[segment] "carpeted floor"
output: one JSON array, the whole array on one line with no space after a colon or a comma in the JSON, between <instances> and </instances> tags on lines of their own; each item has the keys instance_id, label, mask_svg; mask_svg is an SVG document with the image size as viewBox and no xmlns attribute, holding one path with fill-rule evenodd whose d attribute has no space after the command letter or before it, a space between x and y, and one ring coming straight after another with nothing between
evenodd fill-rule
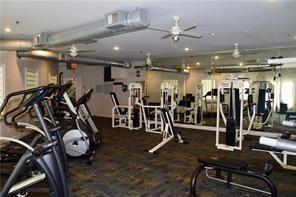
<instances>
[{"instance_id":1,"label":"carpeted floor","mask_svg":"<svg viewBox=\"0 0 296 197\"><path fill-rule=\"evenodd\" d=\"M162 137L157 134L146 133L142 130L130 131L126 129L111 129L111 119L103 118L95 118L96 125L102 133L104 138L103 143L97 151L95 160L92 165L88 165L84 160L78 159L72 159L69 163L71 175L70 180L70 192L71 196L87 197L96 196L189 196L189 184L191 175L197 164L197 158L207 156L217 156L233 158L249 161L251 168L262 168L265 162L272 163L275 167L271 175L271 177L277 187L279 196L295 196L296 188L296 172L284 170L267 154L251 151L247 147L257 142L258 138L254 138L244 142L244 150L240 151L232 152L217 150L215 146L215 133L211 131L201 131L175 128L181 132L190 144L179 144L172 141L159 150L159 154L155 155L145 152L145 149L151 148L161 141ZM234 188L228 191L223 184L217 184L204 178L202 178L198 185L201 192L201 196L262 196L262 194L254 193ZM237 181L246 182L257 185L256 181L245 179L238 176Z\"/></svg>"}]
</instances>

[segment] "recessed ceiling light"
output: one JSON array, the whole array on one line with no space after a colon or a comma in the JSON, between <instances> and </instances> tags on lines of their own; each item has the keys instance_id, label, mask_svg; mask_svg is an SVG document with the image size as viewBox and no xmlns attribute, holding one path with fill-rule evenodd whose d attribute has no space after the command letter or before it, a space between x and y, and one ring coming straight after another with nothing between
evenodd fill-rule
<instances>
[{"instance_id":1,"label":"recessed ceiling light","mask_svg":"<svg viewBox=\"0 0 296 197\"><path fill-rule=\"evenodd\" d=\"M241 62L238 64L241 66L243 66L243 63Z\"/></svg>"},{"instance_id":2,"label":"recessed ceiling light","mask_svg":"<svg viewBox=\"0 0 296 197\"><path fill-rule=\"evenodd\" d=\"M200 64L200 62L196 62L196 65L199 66Z\"/></svg>"},{"instance_id":3,"label":"recessed ceiling light","mask_svg":"<svg viewBox=\"0 0 296 197\"><path fill-rule=\"evenodd\" d=\"M119 50L120 49L117 45L116 47L115 45L114 50Z\"/></svg>"},{"instance_id":4,"label":"recessed ceiling light","mask_svg":"<svg viewBox=\"0 0 296 197\"><path fill-rule=\"evenodd\" d=\"M5 28L5 32L11 32L13 30L11 28L7 27Z\"/></svg>"},{"instance_id":5,"label":"recessed ceiling light","mask_svg":"<svg viewBox=\"0 0 296 197\"><path fill-rule=\"evenodd\" d=\"M213 32L212 32L208 34L211 36L215 36L217 34Z\"/></svg>"},{"instance_id":6,"label":"recessed ceiling light","mask_svg":"<svg viewBox=\"0 0 296 197\"><path fill-rule=\"evenodd\" d=\"M186 47L187 48L184 48L185 51L189 51L190 49Z\"/></svg>"},{"instance_id":7,"label":"recessed ceiling light","mask_svg":"<svg viewBox=\"0 0 296 197\"><path fill-rule=\"evenodd\" d=\"M187 69L190 69L189 65L188 67L187 65Z\"/></svg>"},{"instance_id":8,"label":"recessed ceiling light","mask_svg":"<svg viewBox=\"0 0 296 197\"><path fill-rule=\"evenodd\" d=\"M219 56L214 56L215 61L216 60L219 59Z\"/></svg>"}]
</instances>

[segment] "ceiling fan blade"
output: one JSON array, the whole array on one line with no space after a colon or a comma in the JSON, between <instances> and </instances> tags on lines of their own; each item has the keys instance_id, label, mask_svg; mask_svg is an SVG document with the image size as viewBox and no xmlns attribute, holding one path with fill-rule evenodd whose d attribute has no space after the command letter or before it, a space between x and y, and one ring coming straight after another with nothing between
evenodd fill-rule
<instances>
[{"instance_id":1,"label":"ceiling fan blade","mask_svg":"<svg viewBox=\"0 0 296 197\"><path fill-rule=\"evenodd\" d=\"M171 34L168 34L163 36L159 39L165 39L171 37Z\"/></svg>"},{"instance_id":2,"label":"ceiling fan blade","mask_svg":"<svg viewBox=\"0 0 296 197\"><path fill-rule=\"evenodd\" d=\"M184 34L179 34L179 36L181 36L193 38L198 39L202 38L202 35L198 35Z\"/></svg>"},{"instance_id":3,"label":"ceiling fan blade","mask_svg":"<svg viewBox=\"0 0 296 197\"><path fill-rule=\"evenodd\" d=\"M195 25L193 26L192 26L183 30L183 31L187 31L197 28L197 26Z\"/></svg>"},{"instance_id":4,"label":"ceiling fan blade","mask_svg":"<svg viewBox=\"0 0 296 197\"><path fill-rule=\"evenodd\" d=\"M170 30L168 30L160 28L149 27L148 29L156 31L167 32L165 33L170 33Z\"/></svg>"},{"instance_id":5,"label":"ceiling fan blade","mask_svg":"<svg viewBox=\"0 0 296 197\"><path fill-rule=\"evenodd\" d=\"M48 51L57 52L68 52L70 50L68 49L48 49Z\"/></svg>"},{"instance_id":6,"label":"ceiling fan blade","mask_svg":"<svg viewBox=\"0 0 296 197\"><path fill-rule=\"evenodd\" d=\"M79 54L81 52L95 52L95 50L78 50Z\"/></svg>"}]
</instances>

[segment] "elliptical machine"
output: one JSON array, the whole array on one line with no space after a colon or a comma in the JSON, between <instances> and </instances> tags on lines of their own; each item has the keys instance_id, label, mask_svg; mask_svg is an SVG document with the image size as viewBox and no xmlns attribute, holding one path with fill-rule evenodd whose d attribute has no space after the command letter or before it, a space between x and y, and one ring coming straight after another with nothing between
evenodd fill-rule
<instances>
[{"instance_id":1,"label":"elliptical machine","mask_svg":"<svg viewBox=\"0 0 296 197\"><path fill-rule=\"evenodd\" d=\"M79 106L81 106L84 101L89 99L91 92L86 95L86 97L82 97L82 99L76 104L76 108L68 96L67 91L72 85L72 81L68 81L65 85L61 86L60 90L54 98L56 107L54 107L57 111L61 111L65 112L66 116L70 118L75 121L76 128L71 129L64 134L63 139L65 146L66 154L72 157L86 157L88 164L91 164L94 158L95 152L96 147L101 143L101 138L99 134L97 129L93 130L89 125L95 126L93 122L91 123L87 123L84 118L78 110ZM92 117L87 117L88 120ZM62 108L61 105L65 105ZM87 116L90 116L89 112ZM87 111L84 112L87 113Z\"/></svg>"},{"instance_id":2,"label":"elliptical machine","mask_svg":"<svg viewBox=\"0 0 296 197\"><path fill-rule=\"evenodd\" d=\"M6 125L15 127L16 128L20 128L24 127L24 124L20 124L16 121L16 117L28 110L29 107L33 107L34 109L42 129L40 129L45 137L45 141L40 144L35 143L40 137L37 135L31 143L30 145L20 140L8 137L0 137L0 140L3 140L16 143L22 146L27 150L20 158L6 182L4 184L0 196L7 196L19 193L20 192L25 191L30 187L42 181L43 181L46 177L49 185L49 196L66 197L68 196L66 173L66 167L65 158L62 151L63 143L58 137L59 127L49 127L46 123L42 114L40 105L46 95L51 94L53 88L42 86L40 87L11 93L7 95L0 109L1 117ZM20 182L16 183L21 174L25 171L30 164L40 172L36 174L33 174ZM9 101L14 100L16 98L20 98L16 104L15 101L13 107L8 110L7 108Z\"/></svg>"}]
</instances>

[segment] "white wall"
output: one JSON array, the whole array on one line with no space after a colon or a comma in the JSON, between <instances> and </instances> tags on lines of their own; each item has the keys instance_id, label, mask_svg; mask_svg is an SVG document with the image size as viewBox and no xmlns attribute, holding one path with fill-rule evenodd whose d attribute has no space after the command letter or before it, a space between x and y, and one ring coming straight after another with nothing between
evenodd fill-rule
<instances>
[{"instance_id":1,"label":"white wall","mask_svg":"<svg viewBox=\"0 0 296 197\"><path fill-rule=\"evenodd\" d=\"M113 85L113 82L104 82L104 66L95 66L79 65L79 68L75 70L71 70L67 69L65 65L61 64L60 67L60 72L63 72L65 78L70 78L79 76L81 79L81 90L82 94L89 89L94 88L94 92L90 101L89 104L90 109L93 115L105 117L111 117L112 113L111 111L113 106L109 92L112 91L116 92L120 105L127 105L128 99L128 91L123 92L121 86ZM135 68L128 69L122 68L112 67L112 73L113 77L116 77L115 82L122 82L127 85L132 82L140 82L145 81L145 74L144 69L133 69ZM144 62L136 61L131 62L133 66L142 66ZM139 77L136 76L136 71L141 70L141 76ZM103 91L97 91L97 87L101 87Z\"/></svg>"},{"instance_id":2,"label":"white wall","mask_svg":"<svg viewBox=\"0 0 296 197\"><path fill-rule=\"evenodd\" d=\"M29 68L37 68L39 71L39 85L47 85L49 77L49 72L54 75L58 73L58 64L41 60L25 59L27 58L20 59L16 57L16 52L10 52L0 51L0 63L5 65L5 94L7 94L16 91L22 90L25 88L24 77L25 73L24 72L25 65ZM9 128L2 123L1 123L0 127L1 131L1 135L6 136L10 136L21 137L20 132L16 132L13 128Z\"/></svg>"}]
</instances>

